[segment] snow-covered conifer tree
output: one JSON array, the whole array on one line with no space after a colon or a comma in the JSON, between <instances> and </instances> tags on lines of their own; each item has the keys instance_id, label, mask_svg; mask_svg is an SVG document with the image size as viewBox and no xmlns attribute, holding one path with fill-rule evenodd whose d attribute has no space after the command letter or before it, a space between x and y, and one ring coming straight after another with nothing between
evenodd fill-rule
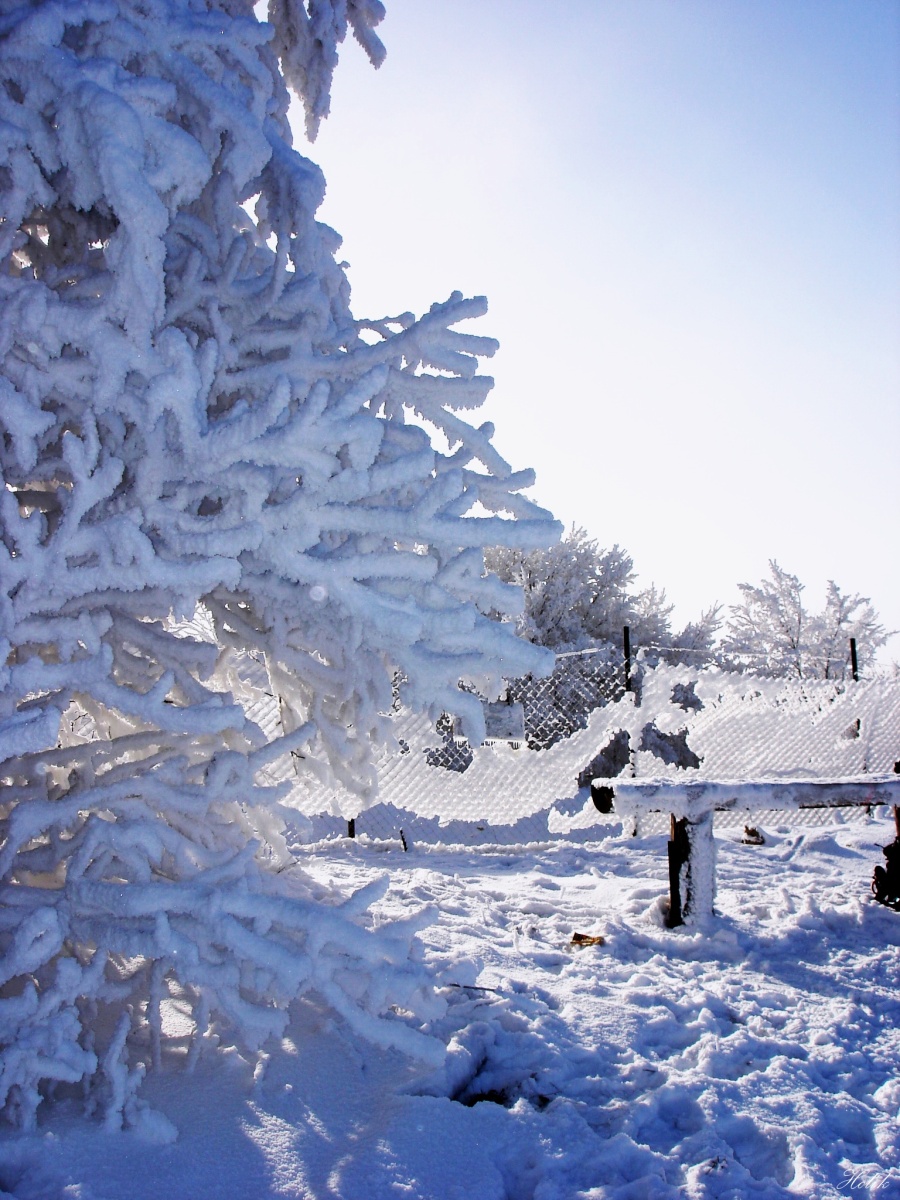
<instances>
[{"instance_id":1,"label":"snow-covered conifer tree","mask_svg":"<svg viewBox=\"0 0 900 1200\"><path fill-rule=\"evenodd\" d=\"M491 444L492 427L468 423L491 385L476 363L495 343L453 328L485 305L455 294L423 315L364 322L352 318L334 232L315 221L323 177L291 144L285 79L302 93L312 131L327 110L329 78L347 23L377 62L378 0L271 0L271 24L260 23L249 0L1 0L0 8L0 572L2 839L0 854L0 1108L27 1124L48 1085L81 1082L113 1125L133 1116L141 1059L160 1059L160 1007L170 987L194 1008L194 1055L205 1031L226 1020L250 1046L283 1028L287 1002L310 986L367 1035L427 1053L427 1040L390 1010L428 1011L428 982L407 956L410 929L367 930L368 893L342 906L322 902L289 865L278 806L284 789L261 785L260 770L287 753L303 769L331 772L362 795L372 794L371 742L386 735L395 680L410 707L459 713L476 742L482 731L480 706L459 681L496 692L503 676L546 667L540 652L482 614L517 605L513 591L484 572L483 545L537 546L556 536L548 515L517 494L532 475L511 470ZM251 656L280 700L283 736L271 743L237 701L237 655ZM177 620L204 613L210 637L186 637Z\"/></svg>"}]
</instances>

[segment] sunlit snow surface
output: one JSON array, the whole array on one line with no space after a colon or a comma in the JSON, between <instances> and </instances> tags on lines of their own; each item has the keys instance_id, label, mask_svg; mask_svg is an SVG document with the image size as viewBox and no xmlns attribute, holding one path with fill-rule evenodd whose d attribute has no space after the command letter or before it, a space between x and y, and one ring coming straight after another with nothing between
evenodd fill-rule
<instances>
[{"instance_id":1,"label":"sunlit snow surface","mask_svg":"<svg viewBox=\"0 0 900 1200\"><path fill-rule=\"evenodd\" d=\"M741 845L732 829L720 834L718 914L708 934L665 931L659 902L665 890L665 842L661 836L496 848L412 847L367 841L322 843L299 852L310 873L350 888L389 870L392 884L373 919L396 917L436 903L440 917L423 939L422 952L444 983L449 1009L434 1027L450 1047L446 1065L435 1074L357 1039L313 997L297 1003L289 1036L261 1060L212 1055L187 1078L172 1052L161 1074L149 1077L143 1093L153 1108L142 1130L110 1134L59 1108L30 1136L7 1134L0 1148L0 1186L20 1200L197 1200L287 1197L345 1200L576 1200L580 1198L900 1196L900 996L900 915L873 904L868 891L872 869L894 829L887 818L839 817L826 828L768 827L765 846ZM573 932L604 936L605 945L577 949L570 945ZM180 1132L173 1143L165 1116Z\"/></svg>"}]
</instances>

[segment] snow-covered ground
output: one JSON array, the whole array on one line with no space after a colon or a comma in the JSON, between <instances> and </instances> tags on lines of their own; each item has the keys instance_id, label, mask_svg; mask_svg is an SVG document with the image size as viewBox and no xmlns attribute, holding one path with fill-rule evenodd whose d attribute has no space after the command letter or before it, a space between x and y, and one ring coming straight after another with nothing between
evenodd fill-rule
<instances>
[{"instance_id":1,"label":"snow-covered ground","mask_svg":"<svg viewBox=\"0 0 900 1200\"><path fill-rule=\"evenodd\" d=\"M190 1078L172 1052L162 1071L148 1077L143 1094L155 1111L140 1129L110 1135L63 1105L43 1115L36 1135L4 1134L0 1149L0 1193L25 1200L265 1200L272 1196L322 1200L652 1200L665 1197L900 1197L900 994L900 916L872 902L868 882L894 827L886 816L840 818L823 827L768 825L765 846L741 845L738 828L719 830L719 911L706 932L665 930L660 920L666 868L664 836L493 848L411 847L365 841L320 843L301 852L303 870L351 890L387 870L392 886L374 911L376 922L435 905L435 922L420 939L421 953L437 973L448 1006L433 1028L450 1046L445 1066L436 1071L362 1041L313 996L295 1003L289 1035L258 1060L230 1051L202 1059ZM603 936L603 944L577 948L572 933ZM174 1007L167 1020L177 1036L179 1015Z\"/></svg>"}]
</instances>

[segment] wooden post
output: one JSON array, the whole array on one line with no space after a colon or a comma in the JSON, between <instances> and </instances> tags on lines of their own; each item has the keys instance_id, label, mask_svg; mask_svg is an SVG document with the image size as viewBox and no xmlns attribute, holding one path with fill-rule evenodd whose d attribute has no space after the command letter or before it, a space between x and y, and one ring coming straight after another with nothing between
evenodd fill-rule
<instances>
[{"instance_id":1,"label":"wooden post","mask_svg":"<svg viewBox=\"0 0 900 1200\"><path fill-rule=\"evenodd\" d=\"M698 924L707 916L712 915L715 892L715 848L713 836L713 812L709 811L690 822L685 818L677 819L673 813L670 817L670 839L667 846L668 854L670 902L666 924L670 929L685 924Z\"/></svg>"},{"instance_id":2,"label":"wooden post","mask_svg":"<svg viewBox=\"0 0 900 1200\"><path fill-rule=\"evenodd\" d=\"M686 830L690 848L687 875L687 895L683 907L683 914L686 925L700 925L706 918L713 915L716 886L714 823L714 813L711 809L687 824Z\"/></svg>"},{"instance_id":3,"label":"wooden post","mask_svg":"<svg viewBox=\"0 0 900 1200\"><path fill-rule=\"evenodd\" d=\"M630 626L623 626L623 635L624 665L625 691L628 692L632 690L631 681L631 653L630 630Z\"/></svg>"},{"instance_id":4,"label":"wooden post","mask_svg":"<svg viewBox=\"0 0 900 1200\"><path fill-rule=\"evenodd\" d=\"M613 786L602 784L598 784L596 780L592 780L590 786L591 799L595 808L599 813L607 815L613 812L614 790Z\"/></svg>"},{"instance_id":5,"label":"wooden post","mask_svg":"<svg viewBox=\"0 0 900 1200\"><path fill-rule=\"evenodd\" d=\"M896 837L900 840L900 806L894 804L893 809L893 814L895 823Z\"/></svg>"},{"instance_id":6,"label":"wooden post","mask_svg":"<svg viewBox=\"0 0 900 1200\"><path fill-rule=\"evenodd\" d=\"M347 836L352 839L356 837L355 822L355 818L350 818L347 823Z\"/></svg>"},{"instance_id":7,"label":"wooden post","mask_svg":"<svg viewBox=\"0 0 900 1200\"><path fill-rule=\"evenodd\" d=\"M854 682L859 680L857 648L857 642L855 637L850 637L850 648L852 675Z\"/></svg>"},{"instance_id":8,"label":"wooden post","mask_svg":"<svg viewBox=\"0 0 900 1200\"><path fill-rule=\"evenodd\" d=\"M668 928L676 928L684 923L681 892L682 868L689 862L690 847L686 830L687 823L686 819L677 819L674 814L670 814L670 838L667 845L668 856L669 888L670 897L669 910L665 923Z\"/></svg>"}]
</instances>

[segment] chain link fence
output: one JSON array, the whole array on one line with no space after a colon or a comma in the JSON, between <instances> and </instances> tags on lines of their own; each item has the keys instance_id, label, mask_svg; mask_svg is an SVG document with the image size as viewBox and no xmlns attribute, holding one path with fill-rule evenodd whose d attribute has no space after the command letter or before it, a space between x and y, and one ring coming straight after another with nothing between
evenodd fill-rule
<instances>
[{"instance_id":1,"label":"chain link fence","mask_svg":"<svg viewBox=\"0 0 900 1200\"><path fill-rule=\"evenodd\" d=\"M553 674L546 678L525 677L509 681L507 686L506 705L521 705L523 743L531 750L546 750L587 726L591 713L609 703L620 700L626 692L626 667L621 655L612 646L558 655ZM456 736L453 719L445 715L437 722L436 731L441 740L427 750L427 761L430 766L463 773L473 762L473 751L464 738ZM488 741L493 732L488 714Z\"/></svg>"},{"instance_id":2,"label":"chain link fence","mask_svg":"<svg viewBox=\"0 0 900 1200\"><path fill-rule=\"evenodd\" d=\"M357 816L353 823L353 836L365 841L377 842L383 850L405 851L419 845L438 845L500 848L557 841L588 843L614 836L669 836L670 814L662 811L643 814L639 819L626 821L606 820L560 832L548 828L548 811L533 814L511 824L495 824L487 819L480 821L462 820L441 822L436 818L424 818L389 804L377 804ZM739 841L746 827L755 828L765 834L776 832L781 835L796 830L804 830L884 820L883 808L860 806L853 807L790 810L726 811L714 813L714 830L719 835ZM349 822L329 815L317 815L301 830L303 842L316 842L348 835Z\"/></svg>"},{"instance_id":3,"label":"chain link fence","mask_svg":"<svg viewBox=\"0 0 900 1200\"><path fill-rule=\"evenodd\" d=\"M695 773L722 778L765 778L794 773L839 778L863 772L889 770L900 753L900 687L887 681L853 684L762 680L747 674L720 671L704 705L694 690L697 668L654 667L659 660L648 654L631 664L619 648L609 647L559 655L551 677L511 679L504 702L485 706L488 737L484 748L472 749L445 714L434 727L423 723L408 744L405 729L398 728L402 755L387 766L382 802L356 815L355 833L401 849L404 842L499 846L561 839L586 841L629 832L615 816L603 818L593 806L588 786L594 777ZM764 828L811 827L876 818L879 810L849 809L758 814ZM339 817L311 814L311 838L347 835L347 821ZM740 837L744 825L757 823L757 814L721 812L715 818L722 835ZM644 836L668 830L667 813L644 815L638 830ZM724 757L718 748L726 743L732 748ZM612 706L608 716L595 717L598 711Z\"/></svg>"},{"instance_id":4,"label":"chain link fence","mask_svg":"<svg viewBox=\"0 0 900 1200\"><path fill-rule=\"evenodd\" d=\"M598 708L623 698L626 688L626 667L622 657L611 647L559 655L552 675L545 679L525 678L511 681L508 686L508 699L523 704L526 745L533 750L545 750L579 730L586 728L590 714Z\"/></svg>"}]
</instances>

